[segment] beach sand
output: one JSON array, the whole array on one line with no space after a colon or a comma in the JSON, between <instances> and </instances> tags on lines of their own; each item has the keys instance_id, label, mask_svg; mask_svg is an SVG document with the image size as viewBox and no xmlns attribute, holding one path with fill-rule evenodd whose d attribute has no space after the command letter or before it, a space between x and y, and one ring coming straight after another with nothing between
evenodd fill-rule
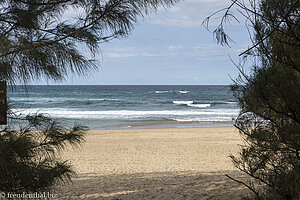
<instances>
[{"instance_id":1,"label":"beach sand","mask_svg":"<svg viewBox=\"0 0 300 200\"><path fill-rule=\"evenodd\" d=\"M225 173L237 178L245 179L239 172L235 169L229 157L230 153L236 155L239 149L238 144L243 144L237 130L232 127L206 127L204 128L181 128L147 129L101 130L89 130L86 136L86 141L80 148L70 148L66 151L64 151L62 157L69 160L78 174L72 184L60 187L57 192L60 199L118 199L135 200L154 199L159 200L188 199L240 199L241 195L249 192L244 187L226 177Z\"/></svg>"}]
</instances>

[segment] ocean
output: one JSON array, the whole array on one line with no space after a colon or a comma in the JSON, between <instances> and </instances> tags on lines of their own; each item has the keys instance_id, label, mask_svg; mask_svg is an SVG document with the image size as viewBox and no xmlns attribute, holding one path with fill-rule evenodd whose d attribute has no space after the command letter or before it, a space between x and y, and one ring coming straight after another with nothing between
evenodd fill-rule
<instances>
[{"instance_id":1,"label":"ocean","mask_svg":"<svg viewBox=\"0 0 300 200\"><path fill-rule=\"evenodd\" d=\"M10 106L15 113L23 115L29 114L42 113L60 120L69 125L78 122L89 127L91 129L109 129L146 127L179 127L202 126L218 126L231 125L233 121L237 116L239 111L236 101L230 92L228 86L204 85L181 86L171 85L154 86L132 85L59 85L32 85L25 88L22 86L16 86L8 91L8 98Z\"/></svg>"}]
</instances>

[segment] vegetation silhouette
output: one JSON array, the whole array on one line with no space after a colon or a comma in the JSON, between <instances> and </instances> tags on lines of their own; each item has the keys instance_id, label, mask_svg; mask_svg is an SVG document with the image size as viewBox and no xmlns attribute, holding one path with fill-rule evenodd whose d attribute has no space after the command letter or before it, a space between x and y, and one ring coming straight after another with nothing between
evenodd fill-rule
<instances>
[{"instance_id":1,"label":"vegetation silhouette","mask_svg":"<svg viewBox=\"0 0 300 200\"><path fill-rule=\"evenodd\" d=\"M228 177L248 187L255 194L245 198L250 199L300 199L300 193L300 80L300 14L300 0L289 0L285 1L275 0L245 1L233 0L230 6L209 16L203 24L207 26L212 15L222 14L221 22L214 32L218 42L223 45L230 45L230 40L224 29L227 20L238 20L232 10L236 7L245 20L249 33L254 32L251 36L252 44L248 49L240 54L242 58L240 63L236 65L240 72L240 76L231 87L231 91L238 100L241 110L235 124L244 140L244 144L241 148L239 157L231 155L232 161L237 168L251 177L248 181L240 181L232 177ZM250 75L245 72L245 58L252 61Z\"/></svg>"},{"instance_id":2,"label":"vegetation silhouette","mask_svg":"<svg viewBox=\"0 0 300 200\"><path fill-rule=\"evenodd\" d=\"M180 0L100 0L96 1L92 0L1 0L0 5L0 81L6 81L9 85L22 84L27 84L33 81L44 79L56 81L60 81L70 74L85 75L92 71L97 69L97 63L96 56L99 52L101 43L110 41L111 39L125 37L130 33L138 19L161 7L171 6ZM26 121L25 125L16 130L10 126L0 129L0 191L7 192L35 192L49 190L52 186L61 182L69 181L74 173L70 164L63 160L59 160L57 154L69 144L75 146L80 144L83 140L86 127L79 125L70 128L44 115L36 114L25 116L10 116L18 121Z\"/></svg>"}]
</instances>

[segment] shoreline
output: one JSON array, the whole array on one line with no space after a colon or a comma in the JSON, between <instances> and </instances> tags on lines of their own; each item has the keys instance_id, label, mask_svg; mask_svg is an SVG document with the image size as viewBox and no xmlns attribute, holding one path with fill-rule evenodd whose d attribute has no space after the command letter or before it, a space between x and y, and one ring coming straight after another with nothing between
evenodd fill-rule
<instances>
[{"instance_id":1,"label":"shoreline","mask_svg":"<svg viewBox=\"0 0 300 200\"><path fill-rule=\"evenodd\" d=\"M209 121L189 122L166 122L162 121L160 122L152 122L147 123L135 124L120 126L115 127L99 128L92 128L89 130L117 130L136 129L158 129L163 128L161 129L168 128L196 128L215 127L234 127L234 122L232 121Z\"/></svg>"},{"instance_id":2,"label":"shoreline","mask_svg":"<svg viewBox=\"0 0 300 200\"><path fill-rule=\"evenodd\" d=\"M236 128L232 125L228 124L224 124L226 123L215 126L216 125L208 126L175 126L169 125L171 126L165 125L149 125L143 126L145 125L140 125L128 127L122 128L118 127L114 128L93 129L88 129L87 132L102 131L118 131L137 130L141 130L139 131L148 130L160 130L173 129L178 130L183 129L192 129L213 128L211 129L218 128L231 128L235 129Z\"/></svg>"}]
</instances>

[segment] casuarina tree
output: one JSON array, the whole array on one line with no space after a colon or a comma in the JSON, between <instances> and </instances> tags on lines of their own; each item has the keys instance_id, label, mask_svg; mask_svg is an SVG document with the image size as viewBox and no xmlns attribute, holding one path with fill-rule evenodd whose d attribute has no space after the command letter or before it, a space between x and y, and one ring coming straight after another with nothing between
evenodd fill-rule
<instances>
[{"instance_id":1,"label":"casuarina tree","mask_svg":"<svg viewBox=\"0 0 300 200\"><path fill-rule=\"evenodd\" d=\"M241 53L242 57L252 61L250 74L246 73L242 64L237 65L241 73L240 76L231 87L232 92L237 99L241 110L235 124L244 140L244 145L241 147L240 156L231 156L233 162L237 168L251 177L249 181L242 182L238 181L248 187L254 194L251 198L260 199L300 199L300 193L300 73L300 1L296 0L292 0L282 1L278 0L242 1L236 0L232 2L231 6L223 10L223 16L222 21L215 31L217 38L220 43L225 45L230 42L224 30L224 22L235 15L231 12L235 6L245 18L248 29L253 31L251 37L253 44L245 51Z\"/></svg>"},{"instance_id":2,"label":"casuarina tree","mask_svg":"<svg viewBox=\"0 0 300 200\"><path fill-rule=\"evenodd\" d=\"M146 15L160 7L169 7L180 0L54 0L0 0L0 81L13 85L18 83L25 84L41 79L45 79L57 81L62 79L71 74L77 74L82 75L97 69L97 63L96 56L99 52L101 43L110 41L111 39L125 37L133 28L139 17ZM65 161L58 159L57 154L69 144L77 146L83 141L85 127L78 125L68 127L44 115L37 114L30 116L11 116L21 123L19 130L10 125L0 129L0 191L7 192L36 192L45 190L59 182L69 180L73 173L71 165Z\"/></svg>"}]
</instances>

